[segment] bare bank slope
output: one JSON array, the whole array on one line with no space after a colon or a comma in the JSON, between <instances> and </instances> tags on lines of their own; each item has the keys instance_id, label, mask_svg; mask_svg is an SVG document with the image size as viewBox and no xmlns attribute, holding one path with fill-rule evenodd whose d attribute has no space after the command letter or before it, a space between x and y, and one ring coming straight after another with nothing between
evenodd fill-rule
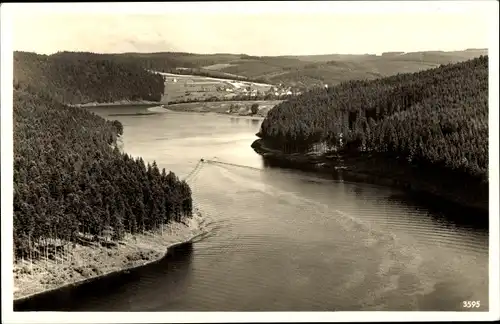
<instances>
[{"instance_id":1,"label":"bare bank slope","mask_svg":"<svg viewBox=\"0 0 500 324\"><path fill-rule=\"evenodd\" d=\"M262 139L252 145L259 152L283 161L292 159L300 164L321 163L326 167L331 164L338 165L343 160L352 173L377 175L378 178L391 178L407 187L413 187L445 196L457 202L478 207L488 208L488 56L482 56L472 60L411 74L403 74L371 81L353 81L344 83L326 90L314 90L281 103L271 110L263 122L259 134ZM388 168L382 162L370 163L383 157L392 166ZM315 153L314 161L310 156L311 152ZM324 157L318 161L318 155ZM331 152L336 152L336 159Z\"/></svg>"}]
</instances>

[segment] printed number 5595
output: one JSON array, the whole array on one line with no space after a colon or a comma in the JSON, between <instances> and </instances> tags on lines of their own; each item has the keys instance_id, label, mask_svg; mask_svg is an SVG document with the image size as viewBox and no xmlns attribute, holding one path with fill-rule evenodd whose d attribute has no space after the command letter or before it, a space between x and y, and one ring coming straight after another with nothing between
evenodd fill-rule
<instances>
[{"instance_id":1,"label":"printed number 5595","mask_svg":"<svg viewBox=\"0 0 500 324\"><path fill-rule=\"evenodd\" d=\"M479 308L480 306L480 301L463 301L463 307L466 308Z\"/></svg>"}]
</instances>

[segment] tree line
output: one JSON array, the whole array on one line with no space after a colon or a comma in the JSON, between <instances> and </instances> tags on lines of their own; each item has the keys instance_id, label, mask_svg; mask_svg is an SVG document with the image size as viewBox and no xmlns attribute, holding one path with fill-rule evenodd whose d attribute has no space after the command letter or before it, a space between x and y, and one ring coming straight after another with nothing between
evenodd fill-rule
<instances>
[{"instance_id":1,"label":"tree line","mask_svg":"<svg viewBox=\"0 0 500 324\"><path fill-rule=\"evenodd\" d=\"M116 147L117 139L123 132L123 125L118 121L108 121L82 108L71 107L61 103L63 94L79 93L64 102L78 103L77 98L94 101L105 99L128 99L131 95L124 90L129 89L135 98L148 99L158 80L157 76L127 66L104 61L68 60L47 62L53 59L30 53L16 53L15 71L22 72L22 86L18 83L14 91L13 117L14 121L14 250L16 259L27 259L32 260L42 257L66 256L74 244L90 244L89 242L111 242L119 240L127 233L132 234L161 229L163 225L173 221L181 221L192 214L192 199L190 186L171 172L159 169L155 161L151 164L123 153ZM126 75L136 76L122 81L117 80ZM37 60L44 65L39 69L35 67ZM72 78L77 79L67 83L61 82ZM42 79L42 85L36 83Z\"/></svg>"},{"instance_id":2,"label":"tree line","mask_svg":"<svg viewBox=\"0 0 500 324\"><path fill-rule=\"evenodd\" d=\"M335 150L354 152L377 152L392 158L406 159L408 163L424 167L442 168L488 181L488 55L461 63L444 65L437 68L409 74L402 74L374 80L349 81L327 89L315 89L277 105L267 115L258 134L266 143L286 152L306 152L314 149L324 152Z\"/></svg>"},{"instance_id":3,"label":"tree line","mask_svg":"<svg viewBox=\"0 0 500 324\"><path fill-rule=\"evenodd\" d=\"M215 64L220 61L209 57L204 58L198 55L192 55L185 53L132 53L110 54L101 54L85 52L60 52L50 56L56 59L66 59L73 60L82 58L86 59L90 58L98 60L104 60L123 65L135 66L145 70L183 75L196 75L201 76L235 80L260 82L265 83L265 79L261 78L257 78L251 79L247 77L238 75L234 75L214 70L203 69L202 67Z\"/></svg>"}]
</instances>

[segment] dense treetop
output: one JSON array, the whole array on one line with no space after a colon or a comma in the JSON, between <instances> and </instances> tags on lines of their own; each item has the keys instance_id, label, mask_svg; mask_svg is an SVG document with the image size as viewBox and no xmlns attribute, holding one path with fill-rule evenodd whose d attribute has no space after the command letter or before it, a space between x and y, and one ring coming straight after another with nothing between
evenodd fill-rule
<instances>
[{"instance_id":1,"label":"dense treetop","mask_svg":"<svg viewBox=\"0 0 500 324\"><path fill-rule=\"evenodd\" d=\"M137 100L160 101L164 91L164 80L161 75L152 73L145 70L139 65L128 62L124 63L108 60L103 55L87 53L72 53L68 55L56 54L50 56L24 52L14 52L14 88L19 89L29 89L29 91L38 93L44 92L58 101L70 104L94 102L106 103L121 100Z\"/></svg>"},{"instance_id":2,"label":"dense treetop","mask_svg":"<svg viewBox=\"0 0 500 324\"><path fill-rule=\"evenodd\" d=\"M370 81L351 81L326 89L316 89L285 101L271 110L263 122L259 135L271 145L290 152L304 152L310 150L315 144L322 143L327 147L347 150L380 152L392 157L403 157L413 164L431 165L461 172L486 180L488 176L488 56L481 57L461 63L444 65L438 68L410 74L402 74Z\"/></svg>"}]
</instances>

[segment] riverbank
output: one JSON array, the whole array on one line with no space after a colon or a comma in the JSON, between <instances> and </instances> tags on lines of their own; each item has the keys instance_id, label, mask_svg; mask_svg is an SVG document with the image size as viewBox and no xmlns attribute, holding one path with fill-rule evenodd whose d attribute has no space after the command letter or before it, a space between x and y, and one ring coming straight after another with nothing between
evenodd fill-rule
<instances>
[{"instance_id":1,"label":"riverbank","mask_svg":"<svg viewBox=\"0 0 500 324\"><path fill-rule=\"evenodd\" d=\"M201 215L197 212L193 217L185 220L187 224L179 223L172 223L155 232L148 232L138 235L127 234L124 239L112 245L104 246L85 246L77 244L64 260L59 257L52 260L44 260L36 261L31 264L27 261L14 263L13 269L14 283L14 300L20 300L41 293L71 285L76 285L88 280L155 262L163 258L166 254L169 247L182 242L189 242L200 232L199 223Z\"/></svg>"},{"instance_id":2,"label":"riverbank","mask_svg":"<svg viewBox=\"0 0 500 324\"><path fill-rule=\"evenodd\" d=\"M181 112L190 112L207 113L209 112L234 116L255 117L264 118L272 108L281 102L281 101L272 100L274 101L225 101L203 102L182 103L165 106L166 109ZM258 104L259 108L257 114L252 114L251 107L254 104Z\"/></svg>"},{"instance_id":3,"label":"riverbank","mask_svg":"<svg viewBox=\"0 0 500 324\"><path fill-rule=\"evenodd\" d=\"M274 100L272 101L225 101L203 102L196 102L169 104L154 102L145 102L147 101L135 102L123 101L111 103L93 103L70 105L74 107L85 108L110 107L116 108L121 106L125 107L142 106L155 109L157 106L160 110L152 110L149 112L140 113L141 115L154 114L171 111L178 112L213 113L237 117L255 118L262 119L266 117L268 112L275 106L283 101L280 100ZM253 114L251 111L251 106L256 103L259 105L257 114ZM117 116L122 114L113 114Z\"/></svg>"},{"instance_id":4,"label":"riverbank","mask_svg":"<svg viewBox=\"0 0 500 324\"><path fill-rule=\"evenodd\" d=\"M155 106L160 106L167 103L162 102L150 101L142 100L136 101L124 100L121 100L117 101L104 103L92 102L88 103L78 104L68 105L70 106L83 108L90 107L97 107L118 106L132 106L134 105L141 106L145 105L150 106L148 105Z\"/></svg>"},{"instance_id":5,"label":"riverbank","mask_svg":"<svg viewBox=\"0 0 500 324\"><path fill-rule=\"evenodd\" d=\"M438 198L458 207L470 208L481 213L487 213L489 209L488 184L457 176L457 174L447 173L442 170L427 170L423 171L402 161L385 158L381 154L371 153L339 154L334 153L326 154L286 154L280 151L268 147L261 138L252 143L252 148L263 157L266 163L271 166L277 166L329 174L346 181L362 182L393 187L413 192L425 196L428 201Z\"/></svg>"}]
</instances>

